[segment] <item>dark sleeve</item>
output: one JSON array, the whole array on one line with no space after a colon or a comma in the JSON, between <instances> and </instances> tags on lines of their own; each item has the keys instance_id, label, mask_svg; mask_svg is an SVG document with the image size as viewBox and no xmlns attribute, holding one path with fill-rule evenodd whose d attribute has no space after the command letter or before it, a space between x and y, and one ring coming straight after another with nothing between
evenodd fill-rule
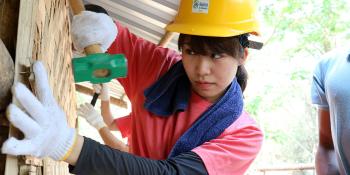
<instances>
[{"instance_id":1,"label":"dark sleeve","mask_svg":"<svg viewBox=\"0 0 350 175\"><path fill-rule=\"evenodd\" d=\"M195 152L190 152L184 153L176 157L165 160L154 160L137 156L108 147L88 138L84 138L84 142L83 147L75 167L69 165L69 169L70 173L81 175L99 175L97 174L106 175L137 175L174 175L185 175L191 174L202 175L206 175L208 174L204 165L202 161L199 156Z\"/></svg>"}]
</instances>

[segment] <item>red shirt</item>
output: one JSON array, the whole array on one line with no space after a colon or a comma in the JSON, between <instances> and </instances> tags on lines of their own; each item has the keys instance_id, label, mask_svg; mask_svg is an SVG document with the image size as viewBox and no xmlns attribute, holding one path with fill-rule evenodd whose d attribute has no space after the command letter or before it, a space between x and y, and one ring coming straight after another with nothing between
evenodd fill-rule
<instances>
[{"instance_id":1,"label":"red shirt","mask_svg":"<svg viewBox=\"0 0 350 175\"><path fill-rule=\"evenodd\" d=\"M109 49L108 52L112 54L121 53L125 55L128 61L128 74L127 78L118 79L125 89L126 93L131 101L132 110L129 116L115 120L117 126L124 136L128 137L131 152L137 155L149 158L162 160L166 159L172 148L178 139L211 104L207 101L192 91L188 107L186 111L182 112L178 112L167 118L159 117L145 110L143 106L145 98L143 94L144 89L150 86L174 64L181 59L181 55L176 51L160 47L152 43L134 35L124 28L118 23L118 35L115 41ZM218 137L203 144L192 150L200 156L204 163L209 174L216 174L220 175L231 174L243 174L255 158L260 149L263 138L262 132L257 126L254 120L247 115L244 111L239 118Z\"/></svg>"}]
</instances>

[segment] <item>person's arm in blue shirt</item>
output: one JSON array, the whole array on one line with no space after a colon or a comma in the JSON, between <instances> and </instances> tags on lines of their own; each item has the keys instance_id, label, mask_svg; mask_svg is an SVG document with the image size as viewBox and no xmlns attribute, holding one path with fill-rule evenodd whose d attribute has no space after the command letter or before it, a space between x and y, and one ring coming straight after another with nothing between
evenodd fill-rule
<instances>
[{"instance_id":1,"label":"person's arm in blue shirt","mask_svg":"<svg viewBox=\"0 0 350 175\"><path fill-rule=\"evenodd\" d=\"M316 165L316 174L321 175L337 175L339 174L337 162L332 138L330 120L330 116L329 111L325 109L320 108L318 109L319 127L319 141L317 149L315 161Z\"/></svg>"}]
</instances>

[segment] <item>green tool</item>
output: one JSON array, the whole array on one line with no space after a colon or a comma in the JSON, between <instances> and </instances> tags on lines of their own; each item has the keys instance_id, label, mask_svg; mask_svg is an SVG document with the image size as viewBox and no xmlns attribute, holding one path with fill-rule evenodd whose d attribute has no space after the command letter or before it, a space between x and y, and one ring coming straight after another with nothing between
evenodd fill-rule
<instances>
[{"instance_id":1,"label":"green tool","mask_svg":"<svg viewBox=\"0 0 350 175\"><path fill-rule=\"evenodd\" d=\"M84 50L87 56L79 58L75 58L72 60L74 77L76 83L77 82L89 81L94 84L103 83L108 82L115 78L125 77L127 70L127 62L123 54L110 55L102 52L99 44L95 44L85 47ZM76 15L85 10L85 8L82 0L69 0L73 15ZM91 103L94 106L99 95L100 94L94 93Z\"/></svg>"},{"instance_id":2,"label":"green tool","mask_svg":"<svg viewBox=\"0 0 350 175\"><path fill-rule=\"evenodd\" d=\"M104 53L94 53L96 54L91 54L85 57L75 58L72 60L74 76L75 82L89 81L94 84L103 83L108 82L115 78L125 77L127 72L127 62L124 55L120 54L112 55Z\"/></svg>"}]
</instances>

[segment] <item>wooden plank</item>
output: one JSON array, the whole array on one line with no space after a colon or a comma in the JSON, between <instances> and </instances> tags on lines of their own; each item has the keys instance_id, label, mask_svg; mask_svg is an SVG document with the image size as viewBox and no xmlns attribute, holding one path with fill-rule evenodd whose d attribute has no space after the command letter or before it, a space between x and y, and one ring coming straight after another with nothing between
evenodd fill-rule
<instances>
[{"instance_id":1,"label":"wooden plank","mask_svg":"<svg viewBox=\"0 0 350 175\"><path fill-rule=\"evenodd\" d=\"M47 69L50 85L53 91L54 96L67 115L68 122L71 126L75 126L76 120L76 108L75 89L71 67L71 59L72 55L71 50L71 43L69 27L69 9L67 0L36 0L34 1L21 1L20 6L16 52L15 71L15 81L23 82L29 87L29 83L27 79L30 74L30 67L35 60L41 60ZM19 174L43 174L62 175L69 174L67 164L46 159L42 161L43 168L37 166L38 159L28 162L26 157L24 164L18 165L19 160L15 157L9 155L6 162L6 175ZM18 135L18 132L12 126L10 130L10 135ZM16 99L13 99L15 104ZM18 172L19 169L23 172ZM31 165L25 165L26 163Z\"/></svg>"},{"instance_id":2,"label":"wooden plank","mask_svg":"<svg viewBox=\"0 0 350 175\"><path fill-rule=\"evenodd\" d=\"M19 73L26 71L25 68L30 66L29 58L30 60L32 53L31 54L33 39L31 34L34 30L34 18L31 18L36 15L36 11L33 11L33 7L37 1L32 2L34 3L29 3L25 6L24 3L20 3L20 10L19 17L18 32L17 37L19 38L17 42L22 47L16 47L16 55L15 70L14 81L17 82L17 81L24 82L24 77ZM19 174L18 160L16 156L7 155L5 170L5 175ZM9 135L18 137L19 133L15 128L11 126L10 128ZM13 103L17 103L16 99L13 99ZM27 45L27 48L22 46Z\"/></svg>"}]
</instances>

